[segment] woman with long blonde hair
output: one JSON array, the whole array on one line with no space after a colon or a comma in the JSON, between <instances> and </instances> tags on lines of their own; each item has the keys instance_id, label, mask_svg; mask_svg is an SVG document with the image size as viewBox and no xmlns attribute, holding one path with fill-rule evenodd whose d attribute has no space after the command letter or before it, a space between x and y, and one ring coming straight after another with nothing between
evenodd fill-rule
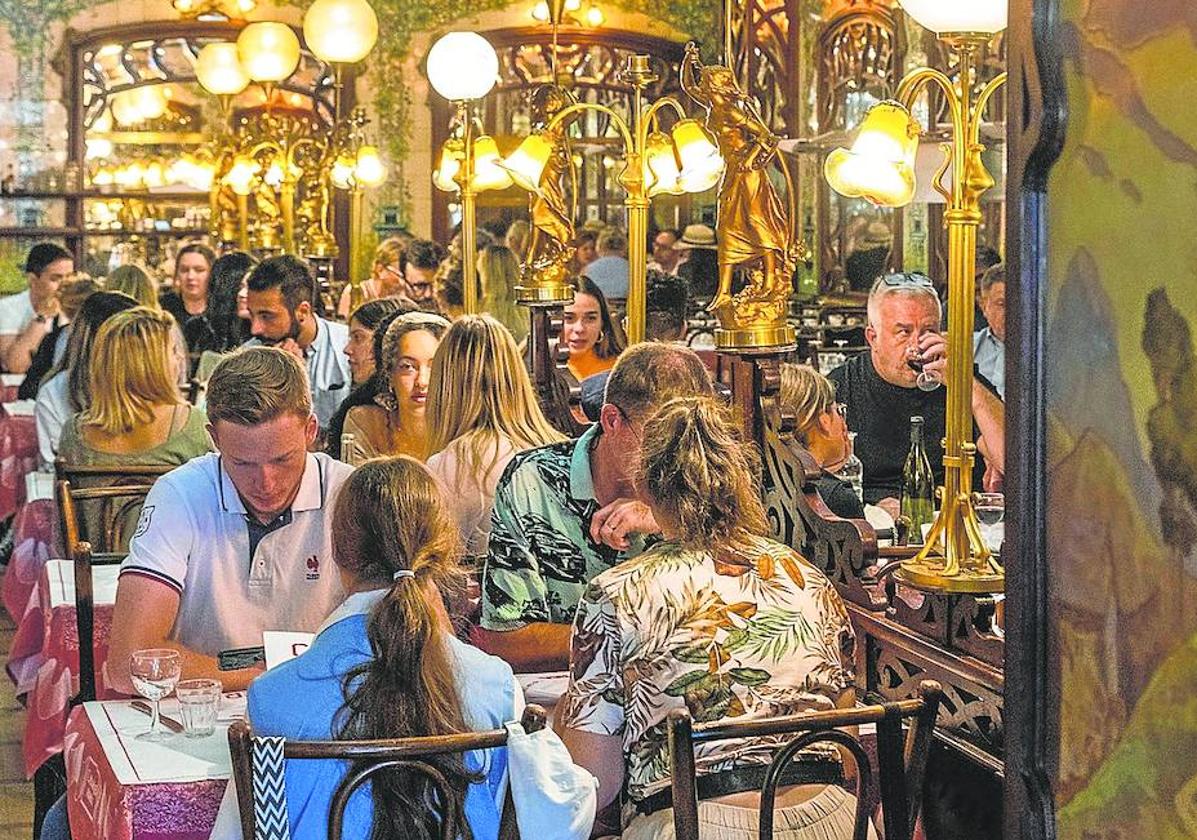
<instances>
[{"instance_id":1,"label":"woman with long blonde hair","mask_svg":"<svg viewBox=\"0 0 1197 840\"><path fill-rule=\"evenodd\" d=\"M484 291L483 310L491 315L508 329L518 344L527 336L529 326L528 314L518 305L516 287L519 283L520 273L519 255L509 248L501 245L490 245L480 252L477 265Z\"/></svg>"},{"instance_id":2,"label":"woman with long blonde hair","mask_svg":"<svg viewBox=\"0 0 1197 840\"><path fill-rule=\"evenodd\" d=\"M485 555L496 484L510 460L521 451L564 440L564 436L551 426L540 409L532 384L511 333L490 315L472 315L457 320L446 333L433 360L429 390L428 424L429 468L446 489L446 495L470 557Z\"/></svg>"}]
</instances>

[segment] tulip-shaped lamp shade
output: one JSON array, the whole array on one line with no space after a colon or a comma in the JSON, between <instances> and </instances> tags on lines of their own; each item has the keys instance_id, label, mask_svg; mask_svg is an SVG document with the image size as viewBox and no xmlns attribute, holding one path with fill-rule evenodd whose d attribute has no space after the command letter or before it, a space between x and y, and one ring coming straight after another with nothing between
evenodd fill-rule
<instances>
[{"instance_id":1,"label":"tulip-shaped lamp shade","mask_svg":"<svg viewBox=\"0 0 1197 840\"><path fill-rule=\"evenodd\" d=\"M332 63L357 63L367 56L375 45L378 35L378 21L374 10L366 0L317 0L309 8L304 17L303 24L304 39L311 50L321 60Z\"/></svg>"},{"instance_id":2,"label":"tulip-shaped lamp shade","mask_svg":"<svg viewBox=\"0 0 1197 840\"><path fill-rule=\"evenodd\" d=\"M224 180L237 195L249 195L252 191L254 177L257 173L260 167L258 163L247 156L238 156L234 161L228 173L224 176Z\"/></svg>"},{"instance_id":3,"label":"tulip-shaped lamp shade","mask_svg":"<svg viewBox=\"0 0 1197 840\"><path fill-rule=\"evenodd\" d=\"M335 159L331 169L330 178L334 186L338 189L349 189L354 183L354 177L356 162L355 158L343 153Z\"/></svg>"},{"instance_id":4,"label":"tulip-shaped lamp shade","mask_svg":"<svg viewBox=\"0 0 1197 840\"><path fill-rule=\"evenodd\" d=\"M243 29L236 42L239 59L251 80L264 83L273 83L282 81L289 77L298 66L300 55L300 43L293 30L284 23L263 21L249 24Z\"/></svg>"},{"instance_id":5,"label":"tulip-shaped lamp shade","mask_svg":"<svg viewBox=\"0 0 1197 840\"><path fill-rule=\"evenodd\" d=\"M901 7L923 27L941 35L964 34L992 35L1005 29L1007 25L1009 0L901 0Z\"/></svg>"},{"instance_id":6,"label":"tulip-shaped lamp shade","mask_svg":"<svg viewBox=\"0 0 1197 840\"><path fill-rule=\"evenodd\" d=\"M686 191L679 183L680 169L672 140L665 133L657 131L647 135L644 158L644 180L650 197L665 193L679 195Z\"/></svg>"},{"instance_id":7,"label":"tulip-shaped lamp shade","mask_svg":"<svg viewBox=\"0 0 1197 840\"><path fill-rule=\"evenodd\" d=\"M205 45L199 52L195 62L195 70L198 81L205 90L215 95L236 95L248 86L250 79L240 62L236 44L229 42L216 42Z\"/></svg>"},{"instance_id":8,"label":"tulip-shaped lamp shade","mask_svg":"<svg viewBox=\"0 0 1197 840\"><path fill-rule=\"evenodd\" d=\"M509 172L499 165L502 160L498 147L493 137L486 135L481 135L474 142L474 168L473 187L476 192L491 190L501 190L511 186L513 181Z\"/></svg>"},{"instance_id":9,"label":"tulip-shaped lamp shade","mask_svg":"<svg viewBox=\"0 0 1197 840\"><path fill-rule=\"evenodd\" d=\"M444 143L438 164L433 173L433 182L437 189L447 192L454 192L459 188L455 180L464 156L462 142L460 137L451 137Z\"/></svg>"},{"instance_id":10,"label":"tulip-shaped lamp shade","mask_svg":"<svg viewBox=\"0 0 1197 840\"><path fill-rule=\"evenodd\" d=\"M448 32L432 45L427 58L427 73L431 84L438 94L451 101L468 101L482 98L493 88L499 71L498 57L492 45L479 34L472 32Z\"/></svg>"},{"instance_id":11,"label":"tulip-shaped lamp shade","mask_svg":"<svg viewBox=\"0 0 1197 840\"><path fill-rule=\"evenodd\" d=\"M377 148L372 145L363 145L358 150L354 172L354 179L360 185L367 187L375 187L386 181L387 171Z\"/></svg>"},{"instance_id":12,"label":"tulip-shaped lamp shade","mask_svg":"<svg viewBox=\"0 0 1197 840\"><path fill-rule=\"evenodd\" d=\"M530 192L539 193L541 176L553 151L553 144L541 134L530 134L508 158L499 165L506 169L515 183L523 189Z\"/></svg>"},{"instance_id":13,"label":"tulip-shaped lamp shade","mask_svg":"<svg viewBox=\"0 0 1197 840\"><path fill-rule=\"evenodd\" d=\"M715 186L721 177L724 169L724 163L717 146L710 134L696 119L683 119L676 123L671 132L673 141L677 150L677 157L681 164L678 182L684 192L693 193L703 192Z\"/></svg>"},{"instance_id":14,"label":"tulip-shaped lamp shade","mask_svg":"<svg viewBox=\"0 0 1197 840\"><path fill-rule=\"evenodd\" d=\"M903 206L912 200L915 190L914 166L919 134L919 125L901 104L894 101L884 101L874 106L866 115L851 150L840 148L829 154L824 166L824 173L831 187L846 197L862 197L878 205L893 207Z\"/></svg>"}]
</instances>

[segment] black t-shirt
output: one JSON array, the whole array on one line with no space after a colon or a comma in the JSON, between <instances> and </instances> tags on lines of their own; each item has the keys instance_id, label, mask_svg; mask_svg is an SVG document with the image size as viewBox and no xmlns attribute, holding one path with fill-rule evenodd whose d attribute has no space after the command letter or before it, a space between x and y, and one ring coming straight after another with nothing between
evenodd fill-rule
<instances>
[{"instance_id":1,"label":"black t-shirt","mask_svg":"<svg viewBox=\"0 0 1197 840\"><path fill-rule=\"evenodd\" d=\"M836 387L837 399L847 405L848 429L857 433L854 452L863 464L863 493L865 502L873 504L886 497L900 498L903 466L910 448L910 421L913 416L923 416L925 445L937 485L943 485L944 474L942 442L945 434L946 388L940 387L931 392L894 385L882 379L874 368L870 352L865 351L832 371L828 377Z\"/></svg>"},{"instance_id":2,"label":"black t-shirt","mask_svg":"<svg viewBox=\"0 0 1197 840\"><path fill-rule=\"evenodd\" d=\"M831 474L825 472L814 484L824 503L835 515L845 519L865 519L865 514L861 501L857 496L851 484Z\"/></svg>"},{"instance_id":3,"label":"black t-shirt","mask_svg":"<svg viewBox=\"0 0 1197 840\"><path fill-rule=\"evenodd\" d=\"M161 294L159 300L162 309L172 315L180 326L189 352L197 355L205 351L223 351L216 333L209 320L207 311L195 315L188 313L181 296L172 290Z\"/></svg>"}]
</instances>

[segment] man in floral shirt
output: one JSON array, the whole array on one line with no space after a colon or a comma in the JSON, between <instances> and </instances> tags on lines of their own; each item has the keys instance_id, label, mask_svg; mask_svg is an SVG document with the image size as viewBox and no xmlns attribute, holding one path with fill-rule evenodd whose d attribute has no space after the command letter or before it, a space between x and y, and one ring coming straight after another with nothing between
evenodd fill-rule
<instances>
[{"instance_id":1,"label":"man in floral shirt","mask_svg":"<svg viewBox=\"0 0 1197 840\"><path fill-rule=\"evenodd\" d=\"M599 422L576 441L543 447L515 456L496 488L488 555L482 578L482 619L472 638L479 647L508 661L518 671L560 670L568 666L570 626L579 599L590 580L602 571L640 553L659 528L633 486L643 424L652 411L673 397L713 394L710 376L696 354L686 348L647 342L625 351L612 370Z\"/></svg>"}]
</instances>

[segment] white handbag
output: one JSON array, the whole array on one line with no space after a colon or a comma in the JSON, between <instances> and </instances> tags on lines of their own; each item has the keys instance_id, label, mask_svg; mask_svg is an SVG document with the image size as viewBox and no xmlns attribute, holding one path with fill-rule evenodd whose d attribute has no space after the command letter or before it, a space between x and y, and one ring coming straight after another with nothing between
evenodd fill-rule
<instances>
[{"instance_id":1,"label":"white handbag","mask_svg":"<svg viewBox=\"0 0 1197 840\"><path fill-rule=\"evenodd\" d=\"M531 734L526 733L519 721L505 724L508 734L507 750L509 782L521 837L530 840L588 840L592 829L597 809L597 779L586 770L574 764L567 749L557 734L547 727Z\"/></svg>"}]
</instances>

